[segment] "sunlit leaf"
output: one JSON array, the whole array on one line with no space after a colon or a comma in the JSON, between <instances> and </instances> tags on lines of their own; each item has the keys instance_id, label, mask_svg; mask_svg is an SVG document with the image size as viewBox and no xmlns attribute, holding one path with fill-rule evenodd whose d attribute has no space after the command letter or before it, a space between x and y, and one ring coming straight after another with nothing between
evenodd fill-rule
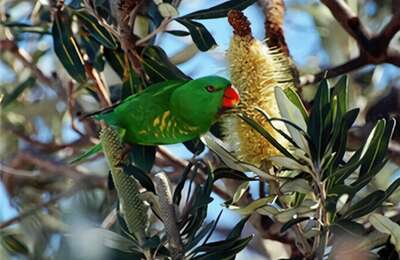
<instances>
[{"instance_id":1,"label":"sunlit leaf","mask_svg":"<svg viewBox=\"0 0 400 260\"><path fill-rule=\"evenodd\" d=\"M329 84L327 80L323 80L319 86L317 93L314 99L314 103L311 112L307 131L309 135L312 139L316 150L316 154L314 156L317 161L320 161L321 158L325 149L324 144L328 140L325 135L328 129L325 129L325 123L329 113L330 105L330 97Z\"/></svg>"},{"instance_id":2,"label":"sunlit leaf","mask_svg":"<svg viewBox=\"0 0 400 260\"><path fill-rule=\"evenodd\" d=\"M93 156L101 151L102 151L102 147L101 143L100 143L93 146L86 151L82 153L76 157L71 160L70 163L71 164L75 164L81 162L86 159L91 158L89 157Z\"/></svg>"},{"instance_id":3,"label":"sunlit leaf","mask_svg":"<svg viewBox=\"0 0 400 260\"><path fill-rule=\"evenodd\" d=\"M189 31L191 35L193 42L195 43L199 50L204 51L206 51L216 46L217 44L212 36L205 26L200 23L187 19L180 18L175 20L180 23L186 27Z\"/></svg>"},{"instance_id":4,"label":"sunlit leaf","mask_svg":"<svg viewBox=\"0 0 400 260\"><path fill-rule=\"evenodd\" d=\"M112 34L108 32L105 28L98 23L97 19L83 10L82 10L75 12L79 20L91 35L100 43L106 47L112 49L116 49L118 45Z\"/></svg>"},{"instance_id":5,"label":"sunlit leaf","mask_svg":"<svg viewBox=\"0 0 400 260\"><path fill-rule=\"evenodd\" d=\"M244 207L240 208L241 207L236 207L230 206L229 208L234 211L240 213L238 214L247 215L251 214L254 212L258 209L267 205L267 204L272 202L274 197L266 197L254 201L248 205Z\"/></svg>"},{"instance_id":6,"label":"sunlit leaf","mask_svg":"<svg viewBox=\"0 0 400 260\"><path fill-rule=\"evenodd\" d=\"M86 80L86 74L83 59L75 39L72 34L69 22L65 18L62 14L58 13L54 17L52 31L54 50L59 60L72 78L81 83L84 83Z\"/></svg>"},{"instance_id":7,"label":"sunlit leaf","mask_svg":"<svg viewBox=\"0 0 400 260\"><path fill-rule=\"evenodd\" d=\"M292 226L302 222L311 219L308 217L297 217L299 218L294 218L290 220L283 225L280 230L281 233L285 232L287 230L292 227Z\"/></svg>"},{"instance_id":8,"label":"sunlit leaf","mask_svg":"<svg viewBox=\"0 0 400 260\"><path fill-rule=\"evenodd\" d=\"M400 252L400 225L395 222L394 222L387 217L377 213L373 213L368 217L369 221L374 227L374 228L383 233L386 234L390 235L390 240L391 242L395 247L398 252Z\"/></svg>"},{"instance_id":9,"label":"sunlit leaf","mask_svg":"<svg viewBox=\"0 0 400 260\"><path fill-rule=\"evenodd\" d=\"M30 77L24 81L16 86L11 93L5 96L1 101L1 107L4 108L16 100L26 89L31 87L35 85L36 79L32 77Z\"/></svg>"},{"instance_id":10,"label":"sunlit leaf","mask_svg":"<svg viewBox=\"0 0 400 260\"><path fill-rule=\"evenodd\" d=\"M277 87L275 89L275 93L280 113L282 117L288 120L293 123L299 127L305 132L307 128L306 122L301 112L289 99L281 88ZM291 136L297 145L301 148L305 149L305 145L303 142L302 134L296 129L287 123L286 126Z\"/></svg>"},{"instance_id":11,"label":"sunlit leaf","mask_svg":"<svg viewBox=\"0 0 400 260\"><path fill-rule=\"evenodd\" d=\"M184 74L181 70L171 63L168 57L164 51L160 47L156 46L148 46L143 50L142 55L144 59L143 62L144 69L150 77L152 83L156 83L168 80L186 80L191 79Z\"/></svg>"},{"instance_id":12,"label":"sunlit leaf","mask_svg":"<svg viewBox=\"0 0 400 260\"><path fill-rule=\"evenodd\" d=\"M229 11L234 9L235 10L242 10L246 8L256 2L256 0L230 0L232 1L227 1L221 4L214 6L213 7L201 10L185 15L179 18L194 19L206 19L217 18L226 17Z\"/></svg>"},{"instance_id":13,"label":"sunlit leaf","mask_svg":"<svg viewBox=\"0 0 400 260\"><path fill-rule=\"evenodd\" d=\"M313 190L308 181L302 178L296 178L298 179L291 180L286 182L282 185L280 189L282 193L295 192L305 193L312 192Z\"/></svg>"},{"instance_id":14,"label":"sunlit leaf","mask_svg":"<svg viewBox=\"0 0 400 260\"><path fill-rule=\"evenodd\" d=\"M240 199L245 193L248 190L250 182L243 182L243 183L239 185L239 186L236 190L232 198L232 203L230 204L234 204L240 200Z\"/></svg>"},{"instance_id":15,"label":"sunlit leaf","mask_svg":"<svg viewBox=\"0 0 400 260\"><path fill-rule=\"evenodd\" d=\"M174 6L168 3L162 3L158 5L158 9L162 17L173 17L178 16L178 12Z\"/></svg>"}]
</instances>

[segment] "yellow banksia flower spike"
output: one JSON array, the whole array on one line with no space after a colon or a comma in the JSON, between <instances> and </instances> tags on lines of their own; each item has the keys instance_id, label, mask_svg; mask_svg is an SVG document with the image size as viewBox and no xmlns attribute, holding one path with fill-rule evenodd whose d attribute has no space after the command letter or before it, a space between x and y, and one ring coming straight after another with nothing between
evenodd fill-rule
<instances>
[{"instance_id":1,"label":"yellow banksia flower spike","mask_svg":"<svg viewBox=\"0 0 400 260\"><path fill-rule=\"evenodd\" d=\"M106 159L110 168L112 177L124 215L125 221L130 232L134 234L138 240L140 244L143 244L145 237L145 231L147 220L147 210L143 202L140 197L139 187L137 181L133 178L125 174L120 166L122 155L123 157L123 146L117 131L107 126L105 126L100 133L101 142Z\"/></svg>"},{"instance_id":2,"label":"yellow banksia flower spike","mask_svg":"<svg viewBox=\"0 0 400 260\"><path fill-rule=\"evenodd\" d=\"M271 117L280 118L280 116L274 92L274 87L280 87L285 88L294 86L294 83L287 57L280 49L276 47L270 48L261 41L254 38L251 31L250 24L246 17L239 11L233 10L228 13L228 20L234 30L234 34L227 52L227 56L232 84L237 88L240 94L241 98L240 110L257 122L262 126L280 143L287 147L287 142L267 121L255 108L260 108L266 112ZM225 141L230 144L237 157L241 160L260 166L268 162L269 157L278 155L279 151L257 132L253 129L245 122L239 118L231 116L224 120L224 131ZM279 128L284 129L284 125L280 124Z\"/></svg>"}]
</instances>

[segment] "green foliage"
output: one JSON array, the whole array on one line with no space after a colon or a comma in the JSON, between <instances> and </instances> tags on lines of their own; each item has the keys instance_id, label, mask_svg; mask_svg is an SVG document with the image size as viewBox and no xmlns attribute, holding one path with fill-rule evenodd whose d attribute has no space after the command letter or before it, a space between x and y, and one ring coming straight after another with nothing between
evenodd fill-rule
<instances>
[{"instance_id":1,"label":"green foliage","mask_svg":"<svg viewBox=\"0 0 400 260\"><path fill-rule=\"evenodd\" d=\"M109 169L100 162L102 145L89 146L96 142L98 127L89 119L78 119L75 115L100 108L99 80L111 93L112 103L117 103L155 83L171 80L191 79L189 72L173 63L165 50L159 46L155 36L136 46L134 56L139 64L134 64L123 49L109 1L70 1L61 8L37 2L18 0L5 4L7 12L0 22L2 38L15 42L27 57L25 62L9 57L16 53L14 49L1 52L1 65L14 73L12 82L2 84L0 90L1 126L2 176L2 181L12 200L11 205L27 216L15 226L0 230L0 258L37 259L97 259L85 256L92 248L113 259L144 259L149 253L161 259L172 259L175 253L171 246L160 216L159 196L156 192L153 176L157 171L165 171L172 181L171 206L178 212L176 222L183 247L181 252L186 259L232 259L249 244L254 235L242 236L242 231L255 214L263 221L261 227L273 221L281 232L272 237L285 241L296 240L292 243L306 253L308 244L311 249L306 256L320 258L335 249L335 243L343 238L361 241L357 246L386 259L396 256L399 249L399 228L394 204L398 202L400 180L388 168L389 157L388 152L397 123L388 116L373 122L367 140L361 144L350 143L353 132L361 123L365 112L353 106L368 97L373 80L379 73L370 70L339 79L333 86L325 79L320 83L313 98L307 97L311 87L302 89L301 96L295 89L274 90L282 118L272 118L262 110L257 111L288 141L289 146L281 144L261 125L247 115L238 113L240 118L280 151L281 156L266 158L273 168L267 170L239 160L223 142L210 134L183 144L192 154L191 160L166 160L157 147L136 145L126 151L126 161L115 166L126 180L137 182L140 192L140 198L148 208L146 237L140 242L129 230L122 211L124 202L115 195L112 183L106 189ZM164 31L175 37L190 37L198 50L205 52L217 45L216 35L200 20L225 18L230 9L243 10L257 1L253 0L231 0L211 7L168 19L184 28ZM152 0L144 10L139 10L138 16L146 22L136 25L148 33L153 32L166 17ZM227 191L221 207L225 207L216 219L207 221L217 191ZM225 234L220 231L226 210L242 216ZM43 58L51 56L61 64L49 73L40 74ZM11 18L29 2L31 13L16 21ZM315 18L318 28L322 28L320 18L331 21L320 11ZM323 45L346 42L329 39L322 33ZM79 138L70 143L65 132L66 128ZM162 1L173 13L179 9L169 1ZM338 51L334 44L332 60L349 50ZM91 226L75 231L77 222ZM116 212L117 221L108 224L112 212ZM142 36L135 29L133 38L139 41ZM287 129L277 129L275 122L283 123ZM71 186L82 191L70 195ZM55 238L60 239L60 245L54 245ZM214 237L222 234L223 238L216 241ZM41 209L35 210L36 205L44 205ZM237 184L233 190L229 183ZM299 7L288 6L292 11ZM267 230L256 230L262 234Z\"/></svg>"},{"instance_id":2,"label":"green foliage","mask_svg":"<svg viewBox=\"0 0 400 260\"><path fill-rule=\"evenodd\" d=\"M355 122L359 109L348 110L348 80L344 76L331 88L327 80L323 80L319 85L309 116L300 100L292 91L283 91L276 88L276 95L282 117L281 121L285 123L290 136L282 134L293 145L287 149L277 142L273 138L265 129L255 121L245 115L239 115L242 119L261 134L282 153L282 156L270 158L277 168L293 172L293 178L288 173L280 182L280 190L283 194L277 197L281 205L268 204L275 209L262 212L283 223L281 233L296 226L312 225L317 231L311 236L320 241L325 241L331 232L335 233L335 227L340 226L346 221L347 225L352 226L350 220L357 220L366 216L375 210L382 207L384 203L396 190L400 184L400 178L393 181L386 190L375 190L366 195L366 186L372 182L388 161L387 157L389 145L395 126L395 119L380 119L370 133L366 143L354 151L348 151L346 145L349 131ZM311 198L307 199L303 196L299 202L298 197L302 194L314 194ZM261 212L257 206L254 210ZM379 228L387 233L387 229ZM287 209L281 207L286 204ZM258 111L266 116L265 112ZM267 117L270 123L273 120ZM344 202L343 195L347 198ZM286 197L291 194L295 196ZM321 251L325 250L323 245Z\"/></svg>"}]
</instances>

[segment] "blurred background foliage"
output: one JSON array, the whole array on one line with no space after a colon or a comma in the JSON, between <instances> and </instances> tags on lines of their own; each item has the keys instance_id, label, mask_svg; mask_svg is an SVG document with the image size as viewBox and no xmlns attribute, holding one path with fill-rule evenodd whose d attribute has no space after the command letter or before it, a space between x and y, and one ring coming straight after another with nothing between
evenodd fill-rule
<instances>
[{"instance_id":1,"label":"blurred background foliage","mask_svg":"<svg viewBox=\"0 0 400 260\"><path fill-rule=\"evenodd\" d=\"M225 56L233 32L224 13L217 19L198 20L200 15L189 17L184 15L219 4L225 1L164 1L150 1L137 13L133 39L138 45L138 54L148 77L139 77L137 67L128 65L127 60L134 61L136 54L125 56L122 49L130 49L115 38L115 28L108 25L118 23L118 17L108 1L73 0L62 2L5 0L0 3L0 76L1 124L0 147L1 160L0 213L2 243L0 249L0 259L131 259L135 251L106 249L102 243L110 244L115 238L107 240L92 228L101 226L121 233L115 222L115 191L109 191L108 168L102 156L97 156L79 165L71 165L69 161L97 141L97 129L93 121L79 121L79 114L106 106L109 102L97 93L109 89L112 102L139 91L145 86L168 77L196 77L213 74L229 77ZM237 259L252 257L256 259L289 257L293 248L290 241L263 236L261 231L249 224L243 228L242 215L226 208L219 216L224 204L235 192L229 182L216 181L217 187L211 194L211 187L203 184L215 178L204 174L216 170L208 166L209 161L221 166L217 157L206 148L193 143L164 146L159 151L144 149L144 155L136 157L144 172L155 172L162 170L167 173L173 184L186 183L182 191L182 199L191 194L189 184L195 182L198 197L202 192L214 198L196 225L203 228L203 237L210 235L208 241L220 241L230 236L239 239L240 233L232 234L232 228L243 229L242 239L255 235L248 246L238 254ZM284 32L290 53L300 75L312 75L344 63L356 57L360 52L356 42L340 25L326 6L318 1L287 0L284 21ZM349 108L360 108L360 114L349 132L348 147L354 150L362 144L379 118L400 118L400 69L393 64L369 64L349 74ZM348 0L348 5L372 32L378 32L400 8L398 1ZM361 192L367 194L379 190L386 190L399 174L400 154L400 128L396 126L389 148L389 161ZM241 7L252 24L253 33L257 39L265 39L263 2L243 1L253 5ZM400 191L395 191L386 206L379 209L379 213L384 213L396 222L400 221L397 205L400 200ZM311 108L318 84L306 84L298 89L307 109ZM246 185L246 196L258 197L259 181ZM226 168L225 176L239 180L247 180L246 176ZM379 253L385 258L395 251L388 242ZM400 50L400 35L396 34L390 42L392 48ZM348 244L342 243L335 248L337 252L343 251L355 242L351 240ZM207 248L198 248L197 255L210 253ZM181 175L185 170L192 174L182 181ZM151 220L157 230L160 224L154 216ZM249 241L235 240L242 242L240 249ZM169 16L182 17L172 21ZM198 230L185 230L190 234Z\"/></svg>"}]
</instances>

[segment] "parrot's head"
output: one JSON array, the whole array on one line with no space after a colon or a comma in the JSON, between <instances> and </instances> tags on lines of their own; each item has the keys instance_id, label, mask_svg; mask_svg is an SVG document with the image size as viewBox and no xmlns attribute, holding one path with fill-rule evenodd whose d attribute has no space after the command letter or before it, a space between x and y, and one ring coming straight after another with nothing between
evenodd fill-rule
<instances>
[{"instance_id":1,"label":"parrot's head","mask_svg":"<svg viewBox=\"0 0 400 260\"><path fill-rule=\"evenodd\" d=\"M216 76L208 76L189 81L176 89L171 97L171 108L174 113L178 115L188 123L195 126L199 126L202 130L206 131L222 112L232 108L239 104L240 98L237 90L232 86L230 81L222 77Z\"/></svg>"}]
</instances>

